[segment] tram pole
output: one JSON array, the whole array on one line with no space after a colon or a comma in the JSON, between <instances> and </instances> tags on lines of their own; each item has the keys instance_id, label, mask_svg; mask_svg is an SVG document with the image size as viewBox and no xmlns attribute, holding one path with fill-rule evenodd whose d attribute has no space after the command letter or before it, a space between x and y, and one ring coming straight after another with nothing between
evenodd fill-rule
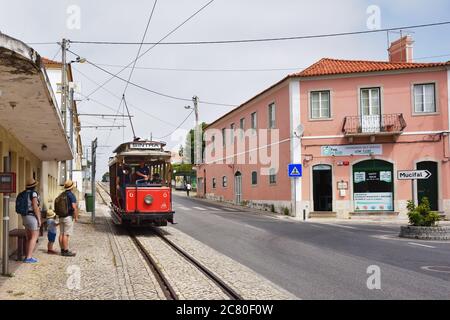
<instances>
[{"instance_id":1,"label":"tram pole","mask_svg":"<svg viewBox=\"0 0 450 320\"><path fill-rule=\"evenodd\" d=\"M9 213L10 193L4 193L3 196L3 241L2 264L2 275L7 276L9 273L9 222L10 216L9 218ZM11 159L9 156L4 158L4 172L10 172L10 163Z\"/></svg>"},{"instance_id":2,"label":"tram pole","mask_svg":"<svg viewBox=\"0 0 450 320\"><path fill-rule=\"evenodd\" d=\"M199 126L198 100L200 99L196 96L193 96L192 101L193 99L195 118L195 130L194 134L195 138L194 144L195 152L195 156L194 163L197 165L201 163L201 159L202 157L201 153L202 149L202 136L201 129Z\"/></svg>"}]
</instances>

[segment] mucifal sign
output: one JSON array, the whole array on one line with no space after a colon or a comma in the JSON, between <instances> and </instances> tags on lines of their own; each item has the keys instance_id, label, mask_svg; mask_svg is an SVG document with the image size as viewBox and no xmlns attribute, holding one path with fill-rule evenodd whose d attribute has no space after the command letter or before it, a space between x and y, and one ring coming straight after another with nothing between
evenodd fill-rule
<instances>
[{"instance_id":1,"label":"mucifal sign","mask_svg":"<svg viewBox=\"0 0 450 320\"><path fill-rule=\"evenodd\" d=\"M408 171L398 171L397 174L397 179L400 180L425 180L430 178L432 174L427 170L410 170Z\"/></svg>"}]
</instances>

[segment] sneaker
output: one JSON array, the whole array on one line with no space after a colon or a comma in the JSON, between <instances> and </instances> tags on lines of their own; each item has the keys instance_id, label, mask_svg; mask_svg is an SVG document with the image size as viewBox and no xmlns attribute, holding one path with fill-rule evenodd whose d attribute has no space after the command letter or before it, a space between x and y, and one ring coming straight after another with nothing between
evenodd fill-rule
<instances>
[{"instance_id":1,"label":"sneaker","mask_svg":"<svg viewBox=\"0 0 450 320\"><path fill-rule=\"evenodd\" d=\"M24 261L22 262L27 263L37 263L38 261L38 260L32 257L33 258L28 258L24 259Z\"/></svg>"},{"instance_id":2,"label":"sneaker","mask_svg":"<svg viewBox=\"0 0 450 320\"><path fill-rule=\"evenodd\" d=\"M75 257L76 255L76 253L72 252L68 250L61 253L62 256L71 257Z\"/></svg>"}]
</instances>

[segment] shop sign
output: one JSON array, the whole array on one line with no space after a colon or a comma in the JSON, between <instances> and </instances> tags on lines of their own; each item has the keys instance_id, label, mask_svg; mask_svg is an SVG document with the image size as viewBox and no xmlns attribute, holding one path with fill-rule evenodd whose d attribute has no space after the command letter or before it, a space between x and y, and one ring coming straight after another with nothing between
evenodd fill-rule
<instances>
[{"instance_id":1,"label":"shop sign","mask_svg":"<svg viewBox=\"0 0 450 320\"><path fill-rule=\"evenodd\" d=\"M393 211L393 193L389 192L385 193L354 193L354 203L356 211Z\"/></svg>"},{"instance_id":2,"label":"shop sign","mask_svg":"<svg viewBox=\"0 0 450 320\"><path fill-rule=\"evenodd\" d=\"M324 156L352 156L350 155L358 156L383 155L382 148L382 144L374 144L372 145L350 145L328 146L321 146L321 155Z\"/></svg>"}]
</instances>

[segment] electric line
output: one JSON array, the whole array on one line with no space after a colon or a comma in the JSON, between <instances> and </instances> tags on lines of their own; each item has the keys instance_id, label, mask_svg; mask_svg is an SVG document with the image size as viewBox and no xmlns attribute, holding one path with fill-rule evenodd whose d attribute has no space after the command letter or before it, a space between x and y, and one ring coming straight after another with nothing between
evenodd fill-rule
<instances>
[{"instance_id":1,"label":"electric line","mask_svg":"<svg viewBox=\"0 0 450 320\"><path fill-rule=\"evenodd\" d=\"M187 102L191 102L193 100L192 99L180 97L175 96L159 92L142 86L133 82L129 82L129 84L135 87L148 92L164 97L175 100ZM112 76L112 78L116 78L122 81L127 82L127 80L109 71L86 59L86 62L91 65L100 70ZM219 103L207 101L200 101L201 103L211 105L231 107L235 107L236 105L227 104L223 103ZM80 56L78 54L74 52L69 49L66 50L76 56Z\"/></svg>"},{"instance_id":2,"label":"electric line","mask_svg":"<svg viewBox=\"0 0 450 320\"><path fill-rule=\"evenodd\" d=\"M173 124L153 115L138 107L129 103L128 104L132 107L140 111L146 115L165 124L175 128L177 126ZM96 100L91 97L87 97L86 95L80 94L87 99L87 101L91 100L115 112L116 110ZM95 84L99 86L99 83L94 80L76 68L72 66L73 69L78 72L84 77L88 80ZM106 91L108 94L115 98L119 100L123 99L120 97L115 93L111 91L105 87L103 87L102 90Z\"/></svg>"},{"instance_id":3,"label":"electric line","mask_svg":"<svg viewBox=\"0 0 450 320\"><path fill-rule=\"evenodd\" d=\"M211 0L208 2L186 19L183 22L173 29L157 42L152 45L152 46L139 56L136 60L138 60L139 59L150 51L167 38L174 33L184 25L207 7L216 0ZM101 86L102 87L111 81L116 76L123 72L127 68L122 68L119 72L115 74L110 78L104 82ZM88 96L92 95L100 89L100 87L90 93ZM127 67L133 64L134 60L128 64Z\"/></svg>"},{"instance_id":4,"label":"electric line","mask_svg":"<svg viewBox=\"0 0 450 320\"><path fill-rule=\"evenodd\" d=\"M154 42L143 43L146 45L153 45L157 44L164 45L199 45L222 44L252 43L259 42L268 42L281 41L296 40L320 38L324 38L344 36L376 33L410 29L414 29L446 25L450 24L450 21L445 21L443 22L431 23L388 28L372 30L368 30L345 32L313 35L295 36L281 37L269 38L249 39L227 40L201 41L168 42L161 42L153 43ZM135 45L140 44L135 42L125 42L103 41L86 41L72 40L69 42L76 44L112 45Z\"/></svg>"},{"instance_id":5,"label":"electric line","mask_svg":"<svg viewBox=\"0 0 450 320\"><path fill-rule=\"evenodd\" d=\"M289 71L300 70L305 69L301 67L283 68L273 68L251 69L220 69L216 68L212 69L187 68L173 68L151 67L136 67L135 69L147 70L162 71L190 72L260 72L283 71ZM102 66L109 67L122 68L126 67L127 68L131 68L123 65L107 64L101 64L97 63L97 65Z\"/></svg>"},{"instance_id":6,"label":"electric line","mask_svg":"<svg viewBox=\"0 0 450 320\"><path fill-rule=\"evenodd\" d=\"M139 48L130 73L123 92L122 95L122 99L116 112L117 115L120 111L120 108L123 100L129 117L130 124L132 128L133 133L133 137L135 140L136 136L134 128L131 117L130 116L130 112L126 103L125 96L128 87L132 77L136 64L142 48L142 44L145 40L148 30L151 21L156 7L157 3L158 0L155 0L149 17L147 23ZM116 120L117 119L114 119L114 125ZM109 139L109 135L107 140L108 141Z\"/></svg>"},{"instance_id":7,"label":"electric line","mask_svg":"<svg viewBox=\"0 0 450 320\"><path fill-rule=\"evenodd\" d=\"M180 128L188 119L192 114L194 112L194 108L188 115L177 127L177 128L168 134L162 137L155 138L158 139L164 139L170 136Z\"/></svg>"}]
</instances>

